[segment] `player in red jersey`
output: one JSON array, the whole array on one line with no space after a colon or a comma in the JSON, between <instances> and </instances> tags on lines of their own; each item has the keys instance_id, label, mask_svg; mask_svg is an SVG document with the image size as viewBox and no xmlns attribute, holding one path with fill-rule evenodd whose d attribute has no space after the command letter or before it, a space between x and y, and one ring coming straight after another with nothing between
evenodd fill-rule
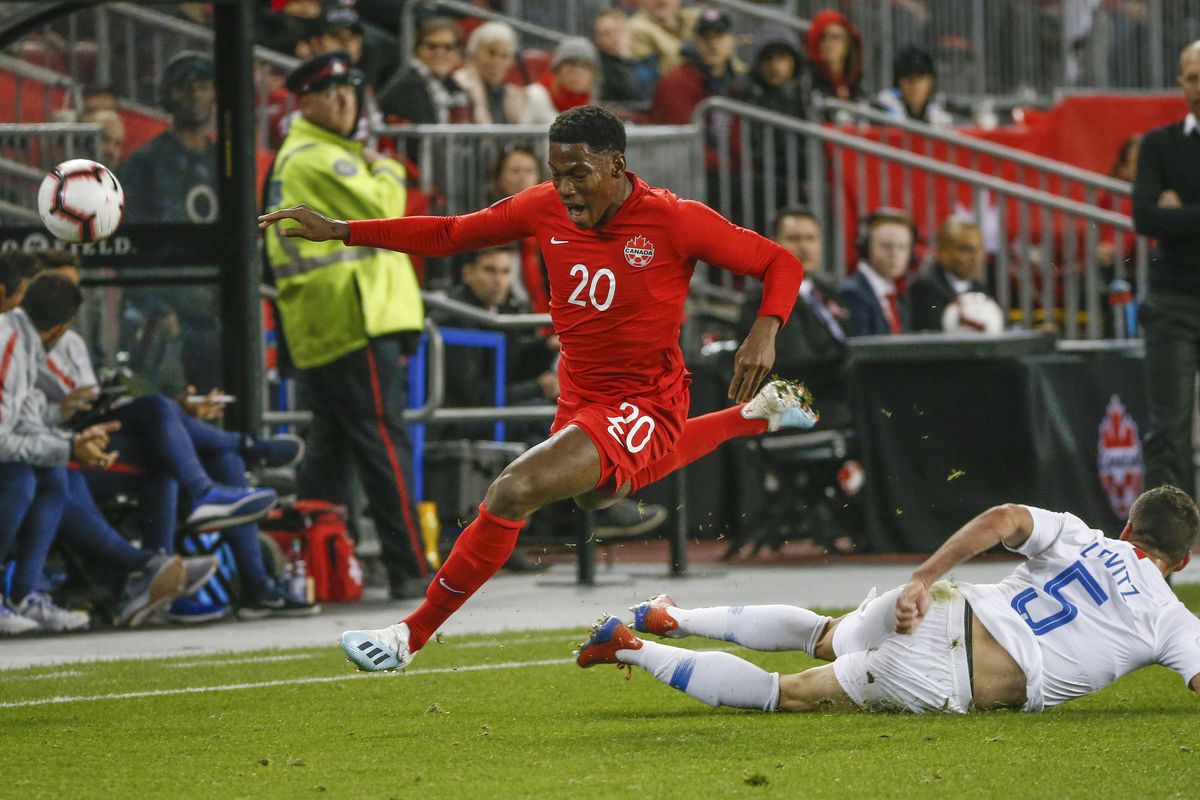
<instances>
[{"instance_id":1,"label":"player in red jersey","mask_svg":"<svg viewBox=\"0 0 1200 800\"><path fill-rule=\"evenodd\" d=\"M775 380L755 394L774 362L774 337L796 302L804 268L792 254L762 236L734 225L707 207L645 183L626 169L624 124L599 107L583 106L561 113L549 130L551 179L470 215L351 221L333 220L304 205L259 216L261 229L285 218L299 224L281 230L283 236L391 249L424 256L440 256L536 237L547 266L551 291L550 314L561 343L560 398L550 437L505 468L488 490L477 517L460 536L418 610L388 629L344 632L341 646L359 667L369 670L404 668L439 626L505 562L528 515L549 503L572 497L584 508L600 508L706 454L730 438L786 427L811 427L818 419L802 386ZM684 304L697 259L762 280L764 297L755 324L737 353L728 396L740 405L689 420L689 377L679 344Z\"/></svg>"}]
</instances>

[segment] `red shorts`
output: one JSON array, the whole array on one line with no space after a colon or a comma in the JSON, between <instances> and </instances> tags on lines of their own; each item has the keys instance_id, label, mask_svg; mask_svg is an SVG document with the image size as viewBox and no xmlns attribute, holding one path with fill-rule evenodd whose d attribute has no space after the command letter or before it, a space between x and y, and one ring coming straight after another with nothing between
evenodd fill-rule
<instances>
[{"instance_id":1,"label":"red shorts","mask_svg":"<svg viewBox=\"0 0 1200 800\"><path fill-rule=\"evenodd\" d=\"M689 394L686 390L669 396L650 395L636 396L625 401L591 402L574 397L560 396L556 416L551 428L552 435L568 425L576 425L588 435L600 453L601 475L595 488L615 491L633 476L673 451L683 430L689 407Z\"/></svg>"}]
</instances>

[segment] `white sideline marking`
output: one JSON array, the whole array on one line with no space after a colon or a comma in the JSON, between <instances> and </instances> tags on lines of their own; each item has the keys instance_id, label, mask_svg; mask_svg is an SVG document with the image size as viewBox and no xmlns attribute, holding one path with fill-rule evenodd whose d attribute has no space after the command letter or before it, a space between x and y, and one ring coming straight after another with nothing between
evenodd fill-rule
<instances>
[{"instance_id":1,"label":"white sideline marking","mask_svg":"<svg viewBox=\"0 0 1200 800\"><path fill-rule=\"evenodd\" d=\"M237 665L252 663L263 663L310 659L319 654L308 654L284 655L236 658L201 661L193 661L169 664L163 665L169 668L190 668L212 666Z\"/></svg>"},{"instance_id":2,"label":"white sideline marking","mask_svg":"<svg viewBox=\"0 0 1200 800\"><path fill-rule=\"evenodd\" d=\"M61 678L82 676L84 672L73 670L61 671L29 676L21 676L12 680L37 680Z\"/></svg>"},{"instance_id":3,"label":"white sideline marking","mask_svg":"<svg viewBox=\"0 0 1200 800\"><path fill-rule=\"evenodd\" d=\"M62 696L0 703L0 708L18 708L54 704L108 700L117 700L230 691L296 685L333 683L359 679L394 677L399 674L411 677L458 672L483 671L566 664L573 663L573 659L547 659L531 661L426 669L403 673L388 672L374 673L354 673L349 675L316 677L234 684L94 695Z\"/></svg>"}]
</instances>

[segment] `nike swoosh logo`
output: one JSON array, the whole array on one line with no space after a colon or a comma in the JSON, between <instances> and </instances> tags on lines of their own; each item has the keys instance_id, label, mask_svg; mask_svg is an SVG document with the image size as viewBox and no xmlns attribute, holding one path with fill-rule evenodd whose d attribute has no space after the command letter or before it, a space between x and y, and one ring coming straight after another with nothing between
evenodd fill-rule
<instances>
[{"instance_id":1,"label":"nike swoosh logo","mask_svg":"<svg viewBox=\"0 0 1200 800\"><path fill-rule=\"evenodd\" d=\"M560 240L553 236L552 236L550 240L551 245L555 245L569 243L569 240Z\"/></svg>"},{"instance_id":2,"label":"nike swoosh logo","mask_svg":"<svg viewBox=\"0 0 1200 800\"><path fill-rule=\"evenodd\" d=\"M440 585L448 591L457 594L465 594L466 592L462 590L458 590L451 587L443 578L439 578L438 581Z\"/></svg>"}]
</instances>

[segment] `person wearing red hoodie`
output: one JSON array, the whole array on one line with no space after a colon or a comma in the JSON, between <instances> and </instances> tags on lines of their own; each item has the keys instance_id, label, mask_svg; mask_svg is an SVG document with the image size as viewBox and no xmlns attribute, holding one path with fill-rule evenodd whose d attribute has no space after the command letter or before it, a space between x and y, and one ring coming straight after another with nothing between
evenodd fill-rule
<instances>
[{"instance_id":1,"label":"person wearing red hoodie","mask_svg":"<svg viewBox=\"0 0 1200 800\"><path fill-rule=\"evenodd\" d=\"M859 100L862 96L863 43L861 32L841 13L832 9L825 9L814 16L806 36L807 55L812 66L812 90L830 99L847 100Z\"/></svg>"},{"instance_id":2,"label":"person wearing red hoodie","mask_svg":"<svg viewBox=\"0 0 1200 800\"><path fill-rule=\"evenodd\" d=\"M731 94L739 76L745 72L745 65L735 57L736 42L730 17L717 9L710 8L704 10L697 22L694 43L685 44L682 51L684 62L664 75L656 87L650 113L652 122L659 124L689 124L694 110L701 101L712 96L727 96Z\"/></svg>"},{"instance_id":3,"label":"person wearing red hoodie","mask_svg":"<svg viewBox=\"0 0 1200 800\"><path fill-rule=\"evenodd\" d=\"M525 123L551 123L561 112L575 107L589 105L595 92L599 67L599 54L595 47L588 39L581 37L567 37L561 41L556 49L550 70L537 81L527 87L527 105L521 121Z\"/></svg>"}]
</instances>

